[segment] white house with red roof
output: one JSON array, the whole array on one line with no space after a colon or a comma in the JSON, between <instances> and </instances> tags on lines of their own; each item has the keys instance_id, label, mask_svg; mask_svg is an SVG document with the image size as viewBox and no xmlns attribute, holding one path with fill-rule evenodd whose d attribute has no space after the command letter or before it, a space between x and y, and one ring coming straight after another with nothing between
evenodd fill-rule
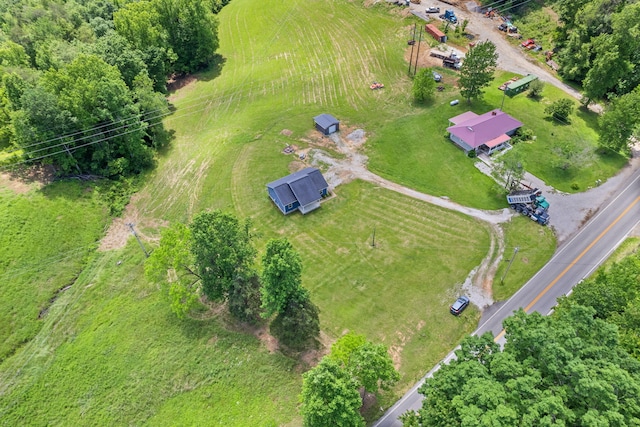
<instances>
[{"instance_id":1,"label":"white house with red roof","mask_svg":"<svg viewBox=\"0 0 640 427\"><path fill-rule=\"evenodd\" d=\"M446 129L450 134L450 139L467 153L474 150L477 152L484 152L488 154L510 147L508 143L515 131L524 124L500 110L496 109L481 115L469 111L449 119L452 125Z\"/></svg>"}]
</instances>

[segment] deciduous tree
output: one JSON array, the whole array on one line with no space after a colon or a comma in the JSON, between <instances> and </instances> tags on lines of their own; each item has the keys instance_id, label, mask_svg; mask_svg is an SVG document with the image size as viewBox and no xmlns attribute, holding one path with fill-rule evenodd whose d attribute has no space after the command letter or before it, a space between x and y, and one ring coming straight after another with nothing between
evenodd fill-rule
<instances>
[{"instance_id":1,"label":"deciduous tree","mask_svg":"<svg viewBox=\"0 0 640 427\"><path fill-rule=\"evenodd\" d=\"M427 100L432 98L435 92L436 84L432 73L432 69L428 68L424 68L419 70L414 77L412 90L414 98L416 102L423 102Z\"/></svg>"},{"instance_id":2,"label":"deciduous tree","mask_svg":"<svg viewBox=\"0 0 640 427\"><path fill-rule=\"evenodd\" d=\"M303 287L298 292L288 300L283 310L278 313L270 325L270 331L278 339L280 343L294 350L301 350L310 347L316 347L318 338L320 331L319 310L315 304L310 300L308 292Z\"/></svg>"},{"instance_id":3,"label":"deciduous tree","mask_svg":"<svg viewBox=\"0 0 640 427\"><path fill-rule=\"evenodd\" d=\"M352 333L348 333L343 336L332 345L330 357L340 362L344 368L358 383L362 387L367 391L376 393L379 389L386 390L399 380L399 375L393 366L393 362L385 346L381 344L375 344L366 340L365 336Z\"/></svg>"},{"instance_id":4,"label":"deciduous tree","mask_svg":"<svg viewBox=\"0 0 640 427\"><path fill-rule=\"evenodd\" d=\"M194 255L199 274L202 279L202 291L210 299L216 301L225 301L237 278L248 278L253 274L251 269L256 253L251 241L250 222L246 220L243 224L233 215L217 210L209 212L204 212L195 216L190 226L192 236L191 251Z\"/></svg>"},{"instance_id":5,"label":"deciduous tree","mask_svg":"<svg viewBox=\"0 0 640 427\"><path fill-rule=\"evenodd\" d=\"M330 358L325 357L317 366L303 375L303 382L300 411L303 417L303 424L308 427L362 427L366 424L359 412L362 403L356 382L348 373L343 370L337 362Z\"/></svg>"},{"instance_id":6,"label":"deciduous tree","mask_svg":"<svg viewBox=\"0 0 640 427\"><path fill-rule=\"evenodd\" d=\"M191 243L191 233L188 227L181 223L176 223L162 231L159 247L154 250L145 262L145 274L147 278L155 283L159 283L170 302L172 311L180 318L184 318L196 303L200 294L201 278L197 271L194 257L190 250Z\"/></svg>"},{"instance_id":7,"label":"deciduous tree","mask_svg":"<svg viewBox=\"0 0 640 427\"><path fill-rule=\"evenodd\" d=\"M493 75L497 62L498 55L494 44L488 40L477 44L469 50L460 69L460 75L459 84L461 88L461 95L465 97L470 104L472 98L478 98L483 92L483 88L487 87L493 79Z\"/></svg>"},{"instance_id":8,"label":"deciduous tree","mask_svg":"<svg viewBox=\"0 0 640 427\"><path fill-rule=\"evenodd\" d=\"M527 91L527 96L531 98L537 99L541 97L542 96L542 92L544 89L544 83L539 79L535 79L530 83L528 93Z\"/></svg>"},{"instance_id":9,"label":"deciduous tree","mask_svg":"<svg viewBox=\"0 0 640 427\"><path fill-rule=\"evenodd\" d=\"M546 114L562 122L570 122L569 117L572 113L574 108L574 102L567 98L563 98L555 101L544 109Z\"/></svg>"},{"instance_id":10,"label":"deciduous tree","mask_svg":"<svg viewBox=\"0 0 640 427\"><path fill-rule=\"evenodd\" d=\"M420 412L407 415L406 420L414 426L489 425L513 426L554 425L632 425L640 416L640 364L619 347L617 328L601 319L594 318L595 310L570 303L547 318L537 313L529 315L521 310L504 322L506 343L502 352L490 333L480 337L468 337L463 342L455 360L441 367L419 390L425 397Z\"/></svg>"},{"instance_id":11,"label":"deciduous tree","mask_svg":"<svg viewBox=\"0 0 640 427\"><path fill-rule=\"evenodd\" d=\"M302 262L301 257L286 238L272 239L267 242L265 254L263 255L262 264L263 271L261 276L262 282L262 297L264 313L264 317L270 317L274 314L283 311L291 299L300 293L301 286Z\"/></svg>"},{"instance_id":12,"label":"deciduous tree","mask_svg":"<svg viewBox=\"0 0 640 427\"><path fill-rule=\"evenodd\" d=\"M614 151L628 151L630 144L630 138L638 133L640 129L640 86L632 92L613 99L603 115L600 118L600 124L601 130L599 144Z\"/></svg>"}]
</instances>

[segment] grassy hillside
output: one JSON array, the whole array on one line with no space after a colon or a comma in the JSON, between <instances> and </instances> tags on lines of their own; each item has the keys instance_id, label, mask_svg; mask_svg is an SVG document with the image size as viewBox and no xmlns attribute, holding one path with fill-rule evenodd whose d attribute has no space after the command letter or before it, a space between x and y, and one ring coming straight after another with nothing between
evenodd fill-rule
<instances>
[{"instance_id":1,"label":"grassy hillside","mask_svg":"<svg viewBox=\"0 0 640 427\"><path fill-rule=\"evenodd\" d=\"M48 186L44 191L32 190L28 194L19 195L0 187L0 276L1 289L0 296L0 362L37 334L41 327L39 318L43 316L60 289L72 284L85 265L87 256L96 248L96 241L101 237L108 219L107 209L93 199L92 192L78 183L61 183Z\"/></svg>"},{"instance_id":2,"label":"grassy hillside","mask_svg":"<svg viewBox=\"0 0 640 427\"><path fill-rule=\"evenodd\" d=\"M300 165L281 152L286 144L308 145L312 117L326 111L342 119L343 128L362 127L371 138L371 167L393 180L479 207L496 207L498 198L491 194L492 183L473 168L469 160L442 141L442 131L431 121L423 134L417 123L429 110L411 105L404 58L408 22L382 5L366 9L358 2L319 0L262 1L235 0L220 13L221 68L205 72L170 98L177 111L166 122L176 137L134 201L135 214L157 224L155 220L186 221L201 210L219 208L253 219L259 249L269 237L287 236L303 256L303 281L321 310L321 321L328 342L350 329L389 346L403 377L397 389L383 397L382 406L390 403L475 327L480 313L472 307L457 319L446 310L470 270L485 256L489 246L489 229L476 221L359 181L337 187L336 196L310 215L282 216L267 197L264 185ZM125 249L97 254L72 287L61 295L42 322L41 330L31 341L0 366L0 420L9 425L75 425L144 424L252 426L298 425L297 401L303 364L270 351L248 331L233 331L226 322L224 310L201 311L198 319L178 321L153 285L147 283L142 274L143 257L133 240ZM386 143L399 141L408 146L413 176L402 175L406 168L399 162L390 167L376 166L389 159ZM418 145L436 134L435 149L418 153ZM455 91L451 85L433 107L441 106ZM385 90L371 91L368 87L372 80L385 82ZM423 175L416 173L426 163L439 166ZM433 109L433 121L449 112ZM158 235L159 229L145 228L143 235ZM374 227L376 231L376 247L370 246ZM450 179L463 171L460 182Z\"/></svg>"}]
</instances>

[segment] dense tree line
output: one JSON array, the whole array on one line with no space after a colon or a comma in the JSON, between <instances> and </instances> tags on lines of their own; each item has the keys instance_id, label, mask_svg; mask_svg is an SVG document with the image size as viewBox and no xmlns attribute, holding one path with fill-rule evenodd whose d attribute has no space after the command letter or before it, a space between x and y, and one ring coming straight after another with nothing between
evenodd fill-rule
<instances>
[{"instance_id":1,"label":"dense tree line","mask_svg":"<svg viewBox=\"0 0 640 427\"><path fill-rule=\"evenodd\" d=\"M554 7L558 12L562 24L558 29L555 38L556 43L557 59L561 66L560 72L563 77L582 83L586 104L595 99L609 102L601 121L601 145L614 150L628 150L630 137L638 134L640 120L639 91L638 86L640 82L640 3L629 0L556 0Z\"/></svg>"},{"instance_id":2,"label":"dense tree line","mask_svg":"<svg viewBox=\"0 0 640 427\"><path fill-rule=\"evenodd\" d=\"M457 359L442 368L419 389L425 397L421 411L407 413L404 417L404 426L504 425L514 426L568 425L575 426L607 425L628 426L640 424L640 264L640 255L636 253L578 285L571 296L562 298L553 315L546 317L536 313L528 315L521 311L504 321L506 342L502 351L490 335L466 338L456 353Z\"/></svg>"},{"instance_id":3,"label":"dense tree line","mask_svg":"<svg viewBox=\"0 0 640 427\"><path fill-rule=\"evenodd\" d=\"M54 164L61 175L80 173L114 177L138 173L152 164L155 150L169 141L160 119L170 111L164 96L167 77L174 74L193 72L212 63L218 44L216 14L227 0L147 0L131 2L113 2L109 0L94 0L82 3L71 1L30 1L4 2L0 20L0 149L15 153L18 160L33 160Z\"/></svg>"},{"instance_id":4,"label":"dense tree line","mask_svg":"<svg viewBox=\"0 0 640 427\"><path fill-rule=\"evenodd\" d=\"M286 238L268 240L261 262L262 272L258 273L255 261L257 251L253 245L250 221L241 221L233 215L217 210L196 215L190 224L176 223L162 232L159 248L155 249L145 263L145 271L147 278L160 285L169 301L173 312L180 318L187 316L201 298L227 304L230 313L237 319L244 322L257 323L262 318L272 319L270 327L271 332L283 345L296 350L315 345L319 332L319 310L311 301L309 291L302 286L302 261L300 255Z\"/></svg>"}]
</instances>

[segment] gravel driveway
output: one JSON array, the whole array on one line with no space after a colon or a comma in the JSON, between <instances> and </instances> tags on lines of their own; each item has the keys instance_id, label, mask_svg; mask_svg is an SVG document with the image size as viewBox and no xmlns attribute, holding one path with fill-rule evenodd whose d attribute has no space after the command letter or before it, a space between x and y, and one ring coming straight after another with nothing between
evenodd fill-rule
<instances>
[{"instance_id":1,"label":"gravel driveway","mask_svg":"<svg viewBox=\"0 0 640 427\"><path fill-rule=\"evenodd\" d=\"M495 44L498 55L498 68L504 70L524 75L532 73L539 77L543 81L559 88L579 101L583 97L578 91L560 81L548 68L544 68L538 63L529 58L520 48L509 43L504 33L497 30L497 26L502 22L499 18L492 19L484 17L481 13L475 11L479 6L474 1L462 3L463 7L457 7L435 0L429 0L418 4L410 4L411 13L423 19L437 18L437 14L425 14L425 8L433 6L440 7L442 12L446 9L453 9L460 22L467 18L469 22L465 30L476 36L476 41L483 41L488 40ZM602 107L593 103L589 108L598 113L602 112Z\"/></svg>"}]
</instances>

